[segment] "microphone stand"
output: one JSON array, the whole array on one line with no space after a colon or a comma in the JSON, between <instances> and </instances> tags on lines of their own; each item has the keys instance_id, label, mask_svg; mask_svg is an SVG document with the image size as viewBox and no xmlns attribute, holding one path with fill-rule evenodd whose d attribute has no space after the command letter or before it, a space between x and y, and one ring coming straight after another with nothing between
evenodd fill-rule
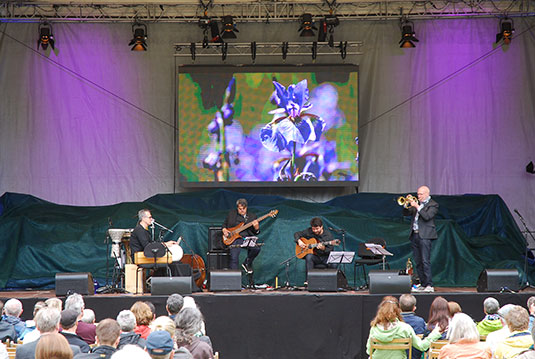
<instances>
[{"instance_id":1,"label":"microphone stand","mask_svg":"<svg viewBox=\"0 0 535 359\"><path fill-rule=\"evenodd\" d=\"M534 286L530 285L527 270L528 254L528 250L532 250L534 248L529 248L529 244L526 236L525 241L525 250L524 269L524 273L526 277L526 281L524 285L520 288L520 292L521 291L527 288L535 288ZM525 222L524 219L517 209L514 209L514 211L518 216L525 229L525 230L531 237L535 242L535 238Z\"/></svg>"},{"instance_id":2,"label":"microphone stand","mask_svg":"<svg viewBox=\"0 0 535 359\"><path fill-rule=\"evenodd\" d=\"M329 227L329 229L337 233L341 233L342 237L342 241L343 251L344 253L346 251L345 242L345 235L346 231L343 229L336 229L332 227ZM341 256L340 257L340 261L338 264L338 268L340 268L340 264L342 264L342 270L345 276L345 271L346 267L345 266L345 262L343 265L342 263L343 259L343 255Z\"/></svg>"},{"instance_id":3,"label":"microphone stand","mask_svg":"<svg viewBox=\"0 0 535 359\"><path fill-rule=\"evenodd\" d=\"M285 269L286 281L284 285L277 289L282 289L282 288L290 290L294 290L298 289L294 286L290 286L289 269L290 263L294 258L298 258L297 257L296 255L293 255L279 264L280 265L285 265Z\"/></svg>"}]
</instances>

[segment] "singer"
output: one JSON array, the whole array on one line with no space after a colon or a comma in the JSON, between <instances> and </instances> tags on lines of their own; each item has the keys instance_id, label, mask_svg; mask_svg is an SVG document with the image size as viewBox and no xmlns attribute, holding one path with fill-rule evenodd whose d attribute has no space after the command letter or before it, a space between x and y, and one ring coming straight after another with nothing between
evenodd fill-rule
<instances>
[{"instance_id":1,"label":"singer","mask_svg":"<svg viewBox=\"0 0 535 359\"><path fill-rule=\"evenodd\" d=\"M320 265L324 265L330 268L336 268L336 265L330 264L326 264L330 253L333 249L334 238L331 232L323 227L323 223L320 217L314 217L310 222L310 227L302 231L296 232L294 234L294 240L298 246L304 250L309 246L302 240L314 239L317 243L312 253L306 254L305 259L307 272L311 269L313 269Z\"/></svg>"}]
</instances>

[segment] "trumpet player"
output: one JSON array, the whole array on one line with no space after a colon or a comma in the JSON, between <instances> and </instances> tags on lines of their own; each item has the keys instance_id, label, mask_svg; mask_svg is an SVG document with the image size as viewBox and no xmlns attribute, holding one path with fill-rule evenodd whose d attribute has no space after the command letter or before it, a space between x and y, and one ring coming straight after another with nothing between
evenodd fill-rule
<instances>
[{"instance_id":1,"label":"trumpet player","mask_svg":"<svg viewBox=\"0 0 535 359\"><path fill-rule=\"evenodd\" d=\"M434 219L439 207L438 203L431 198L428 186L420 186L417 192L417 202L414 198L410 198L409 206L403 208L403 216L412 216L410 238L414 261L418 275L420 279L420 286L412 290L419 292L434 292L430 259L431 253L432 241L438 238Z\"/></svg>"}]
</instances>

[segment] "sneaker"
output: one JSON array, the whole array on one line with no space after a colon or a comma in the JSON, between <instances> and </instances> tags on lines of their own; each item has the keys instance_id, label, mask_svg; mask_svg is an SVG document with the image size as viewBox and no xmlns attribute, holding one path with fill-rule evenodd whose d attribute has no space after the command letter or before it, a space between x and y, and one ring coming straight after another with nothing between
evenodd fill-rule
<instances>
[{"instance_id":1,"label":"sneaker","mask_svg":"<svg viewBox=\"0 0 535 359\"><path fill-rule=\"evenodd\" d=\"M427 285L429 286L427 286L422 290L423 292L430 293L434 292L434 287Z\"/></svg>"},{"instance_id":2,"label":"sneaker","mask_svg":"<svg viewBox=\"0 0 535 359\"><path fill-rule=\"evenodd\" d=\"M417 284L419 285L413 285L411 289L411 292L423 292L424 290L424 289L421 285Z\"/></svg>"},{"instance_id":3,"label":"sneaker","mask_svg":"<svg viewBox=\"0 0 535 359\"><path fill-rule=\"evenodd\" d=\"M245 271L247 274L251 274L253 273L253 269L249 265L244 262L242 265L242 267Z\"/></svg>"}]
</instances>

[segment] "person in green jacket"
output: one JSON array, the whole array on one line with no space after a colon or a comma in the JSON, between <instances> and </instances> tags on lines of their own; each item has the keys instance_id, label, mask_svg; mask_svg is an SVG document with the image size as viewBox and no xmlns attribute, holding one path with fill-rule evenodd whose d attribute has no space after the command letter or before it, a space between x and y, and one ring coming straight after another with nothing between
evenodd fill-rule
<instances>
[{"instance_id":1,"label":"person in green jacket","mask_svg":"<svg viewBox=\"0 0 535 359\"><path fill-rule=\"evenodd\" d=\"M483 307L485 315L484 319L477 324L478 333L482 336L486 336L490 333L497 330L501 329L503 326L497 311L501 308L498 300L492 297L489 297L484 300Z\"/></svg>"},{"instance_id":2,"label":"person in green jacket","mask_svg":"<svg viewBox=\"0 0 535 359\"><path fill-rule=\"evenodd\" d=\"M423 352L427 350L432 342L440 338L441 332L447 328L441 328L437 325L435 328L426 338L422 339L416 335L412 327L408 324L404 322L401 314L401 310L397 299L392 296L385 296L378 308L377 314L370 324L370 332L367 344L367 354L370 355L370 349L371 337L384 343L390 343L393 339L404 338L412 338L412 343L413 347ZM407 352L404 350L375 350L373 354L373 359L407 359Z\"/></svg>"}]
</instances>

